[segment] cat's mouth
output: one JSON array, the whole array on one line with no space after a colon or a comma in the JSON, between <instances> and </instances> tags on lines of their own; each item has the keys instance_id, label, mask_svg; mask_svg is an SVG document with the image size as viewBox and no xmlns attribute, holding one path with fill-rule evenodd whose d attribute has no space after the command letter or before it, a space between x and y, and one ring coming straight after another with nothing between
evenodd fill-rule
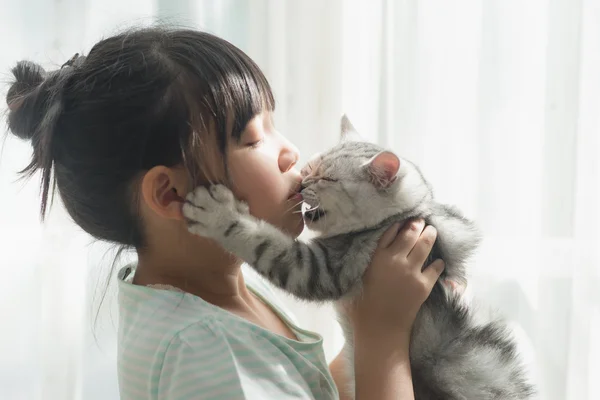
<instances>
[{"instance_id":1,"label":"cat's mouth","mask_svg":"<svg viewBox=\"0 0 600 400\"><path fill-rule=\"evenodd\" d=\"M326 211L320 208L316 208L314 209L308 210L304 212L304 219L309 222L313 223L316 222L320 219L326 215Z\"/></svg>"}]
</instances>

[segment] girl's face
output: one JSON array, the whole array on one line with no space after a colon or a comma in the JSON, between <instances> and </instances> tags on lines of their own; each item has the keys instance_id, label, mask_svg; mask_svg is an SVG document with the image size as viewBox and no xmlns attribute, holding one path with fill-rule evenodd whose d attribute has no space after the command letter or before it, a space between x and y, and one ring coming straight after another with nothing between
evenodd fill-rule
<instances>
[{"instance_id":1,"label":"girl's face","mask_svg":"<svg viewBox=\"0 0 600 400\"><path fill-rule=\"evenodd\" d=\"M298 151L295 146L282 136L273 126L271 113L266 111L251 119L242 133L239 143L231 141L227 151L229 171L233 182L233 191L237 198L244 201L249 205L250 213L256 217L264 220L292 235L297 236L302 232L304 225L301 213L301 198L298 194L302 178L299 172L294 168L299 156Z\"/></svg>"}]
</instances>

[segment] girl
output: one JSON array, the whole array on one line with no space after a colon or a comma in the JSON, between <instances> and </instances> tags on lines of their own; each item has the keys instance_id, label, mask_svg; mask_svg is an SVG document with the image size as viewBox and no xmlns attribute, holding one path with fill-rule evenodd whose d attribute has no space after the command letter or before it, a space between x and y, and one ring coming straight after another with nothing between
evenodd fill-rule
<instances>
[{"instance_id":1,"label":"girl","mask_svg":"<svg viewBox=\"0 0 600 400\"><path fill-rule=\"evenodd\" d=\"M47 73L35 63L21 61L13 70L15 81L7 94L9 128L14 135L32 141L33 156L25 174L42 171L42 217L47 207L51 188L57 187L66 209L77 224L94 237L137 250L138 262L119 271L119 333L118 370L121 399L322 399L345 398L345 381L339 357L327 367L319 335L297 328L265 283L239 260L208 239L189 234L181 210L183 197L196 186L224 181L249 206L252 214L297 237L304 227L296 195L301 178L295 167L298 155L297 149L274 129L271 116L276 105L268 82L254 62L229 42L202 32L153 28L133 31L99 41L86 57L75 56L58 70ZM356 397L360 399L413 398L408 352L412 321L442 270L441 260L420 272L435 239L435 230L416 220L401 229L395 224L382 238L365 278L364 295L357 304L348 305L348 313L356 331ZM392 296L401 301L385 302Z\"/></svg>"}]
</instances>

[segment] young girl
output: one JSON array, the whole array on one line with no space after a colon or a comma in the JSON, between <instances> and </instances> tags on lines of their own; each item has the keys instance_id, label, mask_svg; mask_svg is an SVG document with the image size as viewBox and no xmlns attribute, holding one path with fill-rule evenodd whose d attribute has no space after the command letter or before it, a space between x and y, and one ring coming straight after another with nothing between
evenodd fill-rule
<instances>
[{"instance_id":1,"label":"young girl","mask_svg":"<svg viewBox=\"0 0 600 400\"><path fill-rule=\"evenodd\" d=\"M189 234L181 211L183 198L196 186L222 181L249 205L252 214L297 237L304 228L296 194L301 179L296 167L298 150L274 128L271 117L275 104L269 84L255 63L230 43L206 33L158 28L133 31L97 42L87 57L75 56L59 69L48 73L34 63L22 61L12 70L16 80L7 94L9 129L18 137L32 140L33 158L25 173L42 172L42 217L46 210L51 190L56 186L66 209L77 224L94 237L137 250L138 262L119 271L119 330L118 371L121 399L324 399L345 398L347 385L339 357L326 366L320 335L297 328L265 283L243 262L208 239ZM416 220L404 227L394 225L382 238L365 278L362 300L347 307L355 332L356 398L361 399L413 399L408 349L412 321L442 270L441 260L420 272L435 239L435 230Z\"/></svg>"}]
</instances>

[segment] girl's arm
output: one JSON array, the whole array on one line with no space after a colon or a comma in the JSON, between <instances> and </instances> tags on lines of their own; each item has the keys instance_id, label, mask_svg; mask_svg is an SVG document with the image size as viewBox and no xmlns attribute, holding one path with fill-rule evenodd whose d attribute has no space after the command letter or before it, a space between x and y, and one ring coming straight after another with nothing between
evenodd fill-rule
<instances>
[{"instance_id":1,"label":"girl's arm","mask_svg":"<svg viewBox=\"0 0 600 400\"><path fill-rule=\"evenodd\" d=\"M358 343L355 352L356 390L356 399L413 399L413 387L408 352L390 353L389 348L398 343L396 338L393 344L378 346L370 341L366 343ZM345 368L344 351L341 351L330 364L330 371L338 390L341 400L354 400L348 392L350 384Z\"/></svg>"},{"instance_id":2,"label":"girl's arm","mask_svg":"<svg viewBox=\"0 0 600 400\"><path fill-rule=\"evenodd\" d=\"M363 292L355 301L346 305L345 312L353 327L354 339L354 363L356 400L414 400L413 385L409 357L409 345L413 323L422 304L428 297L444 266L442 260L437 260L422 270L436 237L436 230L432 227L425 227L423 219L407 223L401 230L399 225L395 225L383 235L363 279Z\"/></svg>"},{"instance_id":3,"label":"girl's arm","mask_svg":"<svg viewBox=\"0 0 600 400\"><path fill-rule=\"evenodd\" d=\"M370 340L367 335L355 343L355 362L354 366L356 377L356 400L372 399L383 400L391 399L398 400L414 400L414 395L408 348L408 338L405 346L399 345L397 337L387 343L379 338ZM396 351L390 350L397 347Z\"/></svg>"},{"instance_id":4,"label":"girl's arm","mask_svg":"<svg viewBox=\"0 0 600 400\"><path fill-rule=\"evenodd\" d=\"M356 399L384 399L388 398L399 399L413 399L413 388L408 352L403 353L390 354L388 345L376 346L372 343L358 344L355 354L356 382ZM350 385L345 369L343 352L342 350L330 364L330 371L339 392L339 400L353 400L347 389ZM395 339L394 344L398 343Z\"/></svg>"}]
</instances>

